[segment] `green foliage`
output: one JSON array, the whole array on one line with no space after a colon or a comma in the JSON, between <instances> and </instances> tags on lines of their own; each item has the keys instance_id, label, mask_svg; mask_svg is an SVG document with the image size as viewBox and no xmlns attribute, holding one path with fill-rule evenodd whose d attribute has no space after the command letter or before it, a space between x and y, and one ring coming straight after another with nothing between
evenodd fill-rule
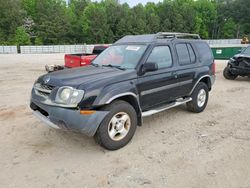
<instances>
[{"instance_id":1,"label":"green foliage","mask_svg":"<svg viewBox=\"0 0 250 188\"><path fill-rule=\"evenodd\" d=\"M42 39L38 37L36 37L35 41L35 45L42 45L43 43Z\"/></svg>"},{"instance_id":2,"label":"green foliage","mask_svg":"<svg viewBox=\"0 0 250 188\"><path fill-rule=\"evenodd\" d=\"M27 44L31 42L33 44L62 44L85 43L112 43L125 35L134 34L141 34L156 33L161 31L172 32L187 32L200 34L202 38L238 38L250 34L250 1L238 0L163 0L163 2L155 3L150 2L145 5L139 4L133 7L129 7L126 3L120 5L119 0L104 0L96 2L89 0L70 0L68 6L65 0L0 0L0 44Z\"/></svg>"},{"instance_id":3,"label":"green foliage","mask_svg":"<svg viewBox=\"0 0 250 188\"><path fill-rule=\"evenodd\" d=\"M10 44L15 34L17 27L22 25L22 20L24 16L24 12L21 6L21 4L19 0L7 0L9 1L4 0L0 0L0 42L3 44Z\"/></svg>"},{"instance_id":4,"label":"green foliage","mask_svg":"<svg viewBox=\"0 0 250 188\"><path fill-rule=\"evenodd\" d=\"M27 45L31 44L29 34L26 32L24 27L21 26L17 28L15 34L15 44L20 45Z\"/></svg>"},{"instance_id":5,"label":"green foliage","mask_svg":"<svg viewBox=\"0 0 250 188\"><path fill-rule=\"evenodd\" d=\"M227 20L226 20L222 29L223 37L224 38L228 39L233 38L235 37L236 29L236 24L232 18L231 18Z\"/></svg>"},{"instance_id":6,"label":"green foliage","mask_svg":"<svg viewBox=\"0 0 250 188\"><path fill-rule=\"evenodd\" d=\"M107 21L107 16L105 10L105 9L101 4L95 3L90 3L86 8L83 13L82 20L83 35L86 37L86 42L91 43L103 43L108 42L107 39L108 33L110 29Z\"/></svg>"},{"instance_id":7,"label":"green foliage","mask_svg":"<svg viewBox=\"0 0 250 188\"><path fill-rule=\"evenodd\" d=\"M196 20L198 21L199 25L199 30L195 30L204 38L210 38L212 31L213 27L213 23L215 22L217 16L216 5L213 1L207 0L198 0L194 5L197 12L197 15Z\"/></svg>"}]
</instances>

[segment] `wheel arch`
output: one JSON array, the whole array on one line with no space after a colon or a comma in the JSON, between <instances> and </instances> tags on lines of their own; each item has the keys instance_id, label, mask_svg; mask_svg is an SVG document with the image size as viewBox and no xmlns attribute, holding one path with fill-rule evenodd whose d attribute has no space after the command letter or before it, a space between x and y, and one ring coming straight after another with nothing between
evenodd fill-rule
<instances>
[{"instance_id":1,"label":"wheel arch","mask_svg":"<svg viewBox=\"0 0 250 188\"><path fill-rule=\"evenodd\" d=\"M190 93L189 92L190 96L193 92L198 83L201 82L205 83L208 87L208 88L210 92L212 87L212 83L211 76L209 75L206 75L202 76L197 80L192 89Z\"/></svg>"},{"instance_id":2,"label":"wheel arch","mask_svg":"<svg viewBox=\"0 0 250 188\"><path fill-rule=\"evenodd\" d=\"M120 94L113 97L109 100L106 103L106 105L111 103L116 100L121 100L126 102L130 104L135 110L137 114L137 122L138 126L141 126L142 124L142 115L141 110L138 99L137 95L136 95L133 93L123 93L125 94Z\"/></svg>"},{"instance_id":3,"label":"wheel arch","mask_svg":"<svg viewBox=\"0 0 250 188\"><path fill-rule=\"evenodd\" d=\"M211 91L212 83L211 82L211 78L207 76L208 77L204 77L198 82L201 82L205 83L208 87L209 91Z\"/></svg>"}]
</instances>

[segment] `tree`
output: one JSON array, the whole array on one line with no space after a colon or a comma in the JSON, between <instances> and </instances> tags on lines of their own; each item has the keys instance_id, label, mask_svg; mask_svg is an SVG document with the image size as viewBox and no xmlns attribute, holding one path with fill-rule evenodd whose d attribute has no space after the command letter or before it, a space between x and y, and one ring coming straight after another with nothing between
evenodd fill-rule
<instances>
[{"instance_id":1,"label":"tree","mask_svg":"<svg viewBox=\"0 0 250 188\"><path fill-rule=\"evenodd\" d=\"M108 42L107 39L107 35L109 31L109 25L108 27L107 16L104 7L97 3L90 3L86 8L83 13L82 22L83 33L86 38L86 42L93 43L103 43Z\"/></svg>"},{"instance_id":2,"label":"tree","mask_svg":"<svg viewBox=\"0 0 250 188\"><path fill-rule=\"evenodd\" d=\"M146 18L143 5L142 4L138 4L138 5L132 8L132 13L131 22L133 29L133 34L137 35L140 34L145 34L147 29L146 26Z\"/></svg>"},{"instance_id":3,"label":"tree","mask_svg":"<svg viewBox=\"0 0 250 188\"><path fill-rule=\"evenodd\" d=\"M213 32L214 26L214 22L216 21L217 15L217 6L214 1L206 0L197 0L194 5L197 12L197 15L196 20L200 26L199 29L199 33L201 36L201 37L206 39L211 37ZM199 21L202 20L202 22Z\"/></svg>"},{"instance_id":4,"label":"tree","mask_svg":"<svg viewBox=\"0 0 250 188\"><path fill-rule=\"evenodd\" d=\"M21 26L17 28L15 34L15 44L20 45L27 45L31 44L30 40L29 35L25 30L26 29L22 26Z\"/></svg>"},{"instance_id":5,"label":"tree","mask_svg":"<svg viewBox=\"0 0 250 188\"><path fill-rule=\"evenodd\" d=\"M133 23L133 17L132 12L128 4L126 3L125 2L122 6L121 13L121 19L118 21L117 28L115 35L116 38L118 39L126 35L131 35L133 30L132 21Z\"/></svg>"},{"instance_id":6,"label":"tree","mask_svg":"<svg viewBox=\"0 0 250 188\"><path fill-rule=\"evenodd\" d=\"M71 0L66 10L70 25L71 31L69 34L70 39L71 37L71 42L74 43L84 43L86 42L82 31L82 16L83 12L87 6L90 2L90 0Z\"/></svg>"},{"instance_id":7,"label":"tree","mask_svg":"<svg viewBox=\"0 0 250 188\"><path fill-rule=\"evenodd\" d=\"M10 0L8 1L4 0L0 0L0 36L1 38L0 42L6 44L10 44L15 34L16 29L17 27L22 25L22 21L24 16L24 13L21 7L21 2L18 0Z\"/></svg>"},{"instance_id":8,"label":"tree","mask_svg":"<svg viewBox=\"0 0 250 188\"><path fill-rule=\"evenodd\" d=\"M14 44L16 33L21 31L19 27L23 27L31 40L32 44L61 44L84 43L112 43L125 35L138 34L156 33L160 31L198 33L203 38L228 38L235 37L239 38L250 34L250 1L241 0L164 0L158 3L149 2L144 7L141 3L131 8L127 3L121 4L119 0L105 0L94 2L90 0L69 0L68 6L65 0L0 0L0 44Z\"/></svg>"},{"instance_id":9,"label":"tree","mask_svg":"<svg viewBox=\"0 0 250 188\"><path fill-rule=\"evenodd\" d=\"M227 39L234 38L235 38L236 34L236 24L232 18L231 18L227 20L226 20L222 30L222 37Z\"/></svg>"},{"instance_id":10,"label":"tree","mask_svg":"<svg viewBox=\"0 0 250 188\"><path fill-rule=\"evenodd\" d=\"M66 44L71 42L72 41L71 37L72 29L69 18L67 17L66 10L66 6L65 1L59 0L51 0L41 1L37 0L35 10L36 8L36 13L37 17L33 18L35 22L36 36L42 39L42 41L46 44Z\"/></svg>"}]
</instances>

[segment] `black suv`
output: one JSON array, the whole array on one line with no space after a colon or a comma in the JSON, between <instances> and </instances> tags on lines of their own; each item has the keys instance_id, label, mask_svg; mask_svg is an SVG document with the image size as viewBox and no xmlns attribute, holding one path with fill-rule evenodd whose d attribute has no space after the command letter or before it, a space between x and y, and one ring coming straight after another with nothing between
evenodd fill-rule
<instances>
[{"instance_id":1,"label":"black suv","mask_svg":"<svg viewBox=\"0 0 250 188\"><path fill-rule=\"evenodd\" d=\"M233 80L237 78L239 76L246 76L250 77L250 46L246 47L248 48L243 49L240 53L235 55L235 56L230 59L227 65L224 69L223 74L226 79Z\"/></svg>"},{"instance_id":2,"label":"black suv","mask_svg":"<svg viewBox=\"0 0 250 188\"><path fill-rule=\"evenodd\" d=\"M210 90L215 80L215 71L213 55L207 43L201 40L198 35L178 33L157 33L159 34L126 36L115 43L98 56L90 66L59 71L44 75L38 78L34 85L32 91L30 107L34 110L35 115L52 127L78 131L90 136L94 136L99 144L107 149L112 150L118 149L124 146L130 141L134 134L137 126L142 126L142 118L182 104L186 103L188 110L198 113L203 111L206 107Z\"/></svg>"}]
</instances>

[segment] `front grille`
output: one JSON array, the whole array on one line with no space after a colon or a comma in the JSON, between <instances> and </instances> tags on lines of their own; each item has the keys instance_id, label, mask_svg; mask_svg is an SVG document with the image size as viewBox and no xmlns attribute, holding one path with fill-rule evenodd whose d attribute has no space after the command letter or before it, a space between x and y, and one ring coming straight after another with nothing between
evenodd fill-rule
<instances>
[{"instance_id":1,"label":"front grille","mask_svg":"<svg viewBox=\"0 0 250 188\"><path fill-rule=\"evenodd\" d=\"M54 87L49 85L40 84L40 86L42 89L49 90L51 91Z\"/></svg>"},{"instance_id":2,"label":"front grille","mask_svg":"<svg viewBox=\"0 0 250 188\"><path fill-rule=\"evenodd\" d=\"M41 96L47 97L49 96L51 92L54 87L52 86L39 83L36 83L34 87L34 89L37 91L35 92Z\"/></svg>"},{"instance_id":3,"label":"front grille","mask_svg":"<svg viewBox=\"0 0 250 188\"><path fill-rule=\"evenodd\" d=\"M37 92L41 95L47 97L48 97L50 93L43 92L38 90Z\"/></svg>"}]
</instances>

